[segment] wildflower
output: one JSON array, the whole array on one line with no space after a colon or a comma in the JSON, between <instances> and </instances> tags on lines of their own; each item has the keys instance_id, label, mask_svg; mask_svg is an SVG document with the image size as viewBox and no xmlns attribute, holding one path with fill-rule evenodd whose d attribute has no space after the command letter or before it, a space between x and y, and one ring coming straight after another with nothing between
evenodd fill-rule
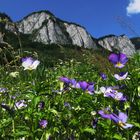
<instances>
[{"instance_id":1,"label":"wildflower","mask_svg":"<svg viewBox=\"0 0 140 140\"><path fill-rule=\"evenodd\" d=\"M107 79L107 75L103 73L100 73L100 75L102 79L102 80L106 80Z\"/></svg>"},{"instance_id":2,"label":"wildflower","mask_svg":"<svg viewBox=\"0 0 140 140\"><path fill-rule=\"evenodd\" d=\"M24 70L31 70L36 69L40 62L41 61L35 60L32 59L34 58L28 57L24 58L22 58L22 65L24 68Z\"/></svg>"},{"instance_id":3,"label":"wildflower","mask_svg":"<svg viewBox=\"0 0 140 140\"><path fill-rule=\"evenodd\" d=\"M100 90L104 95L104 97L110 97L116 100L121 101L126 101L126 97L124 97L122 93L117 91L118 90L114 90L113 87L101 87Z\"/></svg>"},{"instance_id":4,"label":"wildflower","mask_svg":"<svg viewBox=\"0 0 140 140\"><path fill-rule=\"evenodd\" d=\"M114 74L114 76L116 79L117 80L123 80L127 78L128 72L122 72L118 74Z\"/></svg>"},{"instance_id":5,"label":"wildflower","mask_svg":"<svg viewBox=\"0 0 140 140\"><path fill-rule=\"evenodd\" d=\"M70 82L70 86L74 88L80 88L80 86L78 82L74 79L71 79Z\"/></svg>"},{"instance_id":6,"label":"wildflower","mask_svg":"<svg viewBox=\"0 0 140 140\"><path fill-rule=\"evenodd\" d=\"M70 103L66 102L65 101L64 106L70 110L71 108L71 107Z\"/></svg>"},{"instance_id":7,"label":"wildflower","mask_svg":"<svg viewBox=\"0 0 140 140\"><path fill-rule=\"evenodd\" d=\"M42 109L44 108L45 104L45 102L41 101L38 105L39 108Z\"/></svg>"},{"instance_id":8,"label":"wildflower","mask_svg":"<svg viewBox=\"0 0 140 140\"><path fill-rule=\"evenodd\" d=\"M11 72L9 75L12 77L16 78L19 74L19 72L15 71L17 72Z\"/></svg>"},{"instance_id":9,"label":"wildflower","mask_svg":"<svg viewBox=\"0 0 140 140\"><path fill-rule=\"evenodd\" d=\"M25 104L25 100L21 100L17 102L16 101L15 106L19 109L21 109L23 107L27 107L27 104Z\"/></svg>"},{"instance_id":10,"label":"wildflower","mask_svg":"<svg viewBox=\"0 0 140 140\"><path fill-rule=\"evenodd\" d=\"M92 120L91 124L93 128L96 128L98 122L98 118L96 118Z\"/></svg>"},{"instance_id":11,"label":"wildflower","mask_svg":"<svg viewBox=\"0 0 140 140\"><path fill-rule=\"evenodd\" d=\"M111 119L110 108L108 107L103 110L99 110L98 113L99 114L100 114L102 118Z\"/></svg>"},{"instance_id":12,"label":"wildflower","mask_svg":"<svg viewBox=\"0 0 140 140\"><path fill-rule=\"evenodd\" d=\"M66 77L60 77L59 79L60 81L65 83L68 84L70 83L70 79Z\"/></svg>"},{"instance_id":13,"label":"wildflower","mask_svg":"<svg viewBox=\"0 0 140 140\"><path fill-rule=\"evenodd\" d=\"M109 61L111 61L114 65L115 67L119 68L123 68L128 60L127 56L124 54L123 53L117 54L112 53L109 57Z\"/></svg>"},{"instance_id":14,"label":"wildflower","mask_svg":"<svg viewBox=\"0 0 140 140\"><path fill-rule=\"evenodd\" d=\"M125 113L121 112L120 111L118 117L116 114L112 113L111 117L111 121L112 120L116 123L121 127L125 129L133 127L133 125L131 124L126 123L128 117Z\"/></svg>"},{"instance_id":15,"label":"wildflower","mask_svg":"<svg viewBox=\"0 0 140 140\"><path fill-rule=\"evenodd\" d=\"M7 88L0 88L0 93L5 93L9 90Z\"/></svg>"},{"instance_id":16,"label":"wildflower","mask_svg":"<svg viewBox=\"0 0 140 140\"><path fill-rule=\"evenodd\" d=\"M42 120L40 121L39 122L39 126L42 128L46 128L46 127L48 123L48 121L46 120Z\"/></svg>"},{"instance_id":17,"label":"wildflower","mask_svg":"<svg viewBox=\"0 0 140 140\"><path fill-rule=\"evenodd\" d=\"M69 78L65 77L60 77L59 80L61 81L60 86L60 91L65 91L69 90L70 81L71 81Z\"/></svg>"},{"instance_id":18,"label":"wildflower","mask_svg":"<svg viewBox=\"0 0 140 140\"><path fill-rule=\"evenodd\" d=\"M113 98L119 101L126 101L126 96L125 98L121 92L116 92L116 95L115 93Z\"/></svg>"},{"instance_id":19,"label":"wildflower","mask_svg":"<svg viewBox=\"0 0 140 140\"><path fill-rule=\"evenodd\" d=\"M78 82L80 86L80 88L84 90L85 92L86 90L89 94L93 94L94 90L94 83L82 81Z\"/></svg>"}]
</instances>

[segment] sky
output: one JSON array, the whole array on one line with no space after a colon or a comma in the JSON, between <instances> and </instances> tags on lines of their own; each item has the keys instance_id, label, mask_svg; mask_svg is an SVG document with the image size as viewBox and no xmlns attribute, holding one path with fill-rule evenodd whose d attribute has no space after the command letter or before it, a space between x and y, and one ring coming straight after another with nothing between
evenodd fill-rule
<instances>
[{"instance_id":1,"label":"sky","mask_svg":"<svg viewBox=\"0 0 140 140\"><path fill-rule=\"evenodd\" d=\"M63 20L76 23L81 25L85 27L86 29L93 37L98 38L109 34L120 35L124 34L130 37L140 36L140 0L0 0L0 12L8 14L12 19L13 21L17 21L21 19L31 13L35 11L45 10L49 10L51 12L57 17Z\"/></svg>"}]
</instances>

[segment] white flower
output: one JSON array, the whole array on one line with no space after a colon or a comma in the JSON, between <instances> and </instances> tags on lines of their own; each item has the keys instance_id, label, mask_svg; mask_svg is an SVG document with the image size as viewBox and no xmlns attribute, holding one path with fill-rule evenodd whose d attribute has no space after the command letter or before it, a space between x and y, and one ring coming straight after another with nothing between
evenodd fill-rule
<instances>
[{"instance_id":1,"label":"white flower","mask_svg":"<svg viewBox=\"0 0 140 140\"><path fill-rule=\"evenodd\" d=\"M21 109L23 107L27 107L27 103L26 105L25 100L21 100L15 103L16 108Z\"/></svg>"},{"instance_id":2,"label":"white flower","mask_svg":"<svg viewBox=\"0 0 140 140\"><path fill-rule=\"evenodd\" d=\"M24 68L24 70L31 70L36 69L40 62L41 61L35 60L32 59L34 58L28 57L26 58L22 58L22 65Z\"/></svg>"},{"instance_id":3,"label":"white flower","mask_svg":"<svg viewBox=\"0 0 140 140\"><path fill-rule=\"evenodd\" d=\"M119 73L121 74L114 74L114 76L116 79L117 80L123 80L127 78L128 72L124 73L124 72Z\"/></svg>"},{"instance_id":4,"label":"white flower","mask_svg":"<svg viewBox=\"0 0 140 140\"><path fill-rule=\"evenodd\" d=\"M15 78L16 77L19 75L19 72L15 71L17 72L12 72L9 74L10 76Z\"/></svg>"}]
</instances>

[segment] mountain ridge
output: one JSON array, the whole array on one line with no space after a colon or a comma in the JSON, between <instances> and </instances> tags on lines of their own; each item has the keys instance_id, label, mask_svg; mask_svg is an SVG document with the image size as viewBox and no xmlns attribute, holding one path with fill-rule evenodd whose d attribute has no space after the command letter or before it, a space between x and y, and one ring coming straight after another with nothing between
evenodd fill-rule
<instances>
[{"instance_id":1,"label":"mountain ridge","mask_svg":"<svg viewBox=\"0 0 140 140\"><path fill-rule=\"evenodd\" d=\"M43 10L39 11L33 12L24 17L20 20L16 22L9 21L14 24L20 33L25 34L30 34L32 39L32 41L45 43L46 44L58 44L62 45L69 44L75 45L86 48L91 48L96 50L100 48L101 47L107 49L110 51L118 50L117 51L125 53L129 56L133 55L136 52L134 44L132 44L131 40L126 36L122 35L118 36L114 35L109 35L98 38L98 39L93 37L87 32L86 28L76 23L65 21L58 18L48 10ZM7 25L8 26L5 26L7 30L11 30L12 31L16 30L15 27ZM111 49L107 46L111 44Z\"/></svg>"}]
</instances>

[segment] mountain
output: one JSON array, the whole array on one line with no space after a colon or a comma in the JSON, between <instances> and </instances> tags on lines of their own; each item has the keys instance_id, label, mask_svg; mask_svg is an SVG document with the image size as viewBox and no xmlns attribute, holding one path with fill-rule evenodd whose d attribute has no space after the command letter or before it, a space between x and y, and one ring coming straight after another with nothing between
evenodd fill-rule
<instances>
[{"instance_id":1,"label":"mountain","mask_svg":"<svg viewBox=\"0 0 140 140\"><path fill-rule=\"evenodd\" d=\"M110 51L115 51L115 50L119 52L121 52L127 54L127 56L131 56L136 52L135 49L134 43L133 45L131 41L127 36L123 35L117 36L113 35L109 35L98 39L98 44L102 46L104 48Z\"/></svg>"},{"instance_id":2,"label":"mountain","mask_svg":"<svg viewBox=\"0 0 140 140\"><path fill-rule=\"evenodd\" d=\"M43 42L41 43L50 44L54 43L57 44L70 44L77 45L86 48L92 47L90 48L96 48L96 45L91 36L85 29L85 28L79 25L73 24L75 23L71 23L64 21L63 21L57 18L51 13L47 11L39 11L41 12L36 12L29 15L21 20L22 21L17 22L17 27L19 30L21 32L25 34L32 34L32 37L34 41Z\"/></svg>"},{"instance_id":3,"label":"mountain","mask_svg":"<svg viewBox=\"0 0 140 140\"><path fill-rule=\"evenodd\" d=\"M14 22L9 18L7 18L9 16L3 15L6 17L8 22L5 22L5 25L1 25L8 31L14 33L14 35L21 34L19 35L27 36L29 37L31 42L40 42L44 44L48 44L69 45L76 45L85 48L92 48L95 50L102 49L104 48L110 51L120 52L125 53L128 57L133 55L136 51L134 44L131 41L127 36L123 35L119 36L111 35L105 36L97 39L92 37L86 30L85 28L77 24L65 21L62 20L56 17L51 12L47 11L37 11L39 12L34 12L25 17L19 21L18 22ZM0 18L1 20L1 15Z\"/></svg>"}]
</instances>

